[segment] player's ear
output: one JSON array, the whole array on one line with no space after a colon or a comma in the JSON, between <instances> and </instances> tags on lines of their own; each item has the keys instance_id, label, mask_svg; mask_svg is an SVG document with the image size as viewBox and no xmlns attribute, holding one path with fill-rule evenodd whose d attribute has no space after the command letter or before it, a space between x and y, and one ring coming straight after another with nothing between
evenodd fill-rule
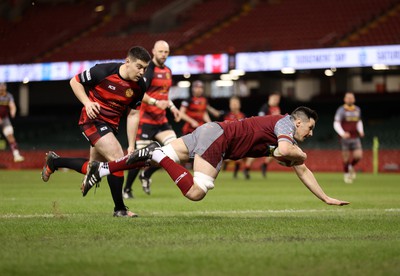
<instances>
[{"instance_id":1,"label":"player's ear","mask_svg":"<svg viewBox=\"0 0 400 276\"><path fill-rule=\"evenodd\" d=\"M296 127L299 127L301 124L301 119L296 119L296 124L295 122Z\"/></svg>"}]
</instances>

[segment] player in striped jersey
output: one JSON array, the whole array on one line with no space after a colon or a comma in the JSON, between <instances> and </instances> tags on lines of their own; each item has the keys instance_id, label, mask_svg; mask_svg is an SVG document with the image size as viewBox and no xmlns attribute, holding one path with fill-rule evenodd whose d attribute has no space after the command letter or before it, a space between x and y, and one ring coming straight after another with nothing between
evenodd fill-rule
<instances>
[{"instance_id":1,"label":"player in striped jersey","mask_svg":"<svg viewBox=\"0 0 400 276\"><path fill-rule=\"evenodd\" d=\"M83 134L90 144L90 161L96 160L101 161L111 161L116 160L124 156L124 152L116 136L121 117L127 110L127 133L129 146L128 153L135 151L135 140L139 119L139 107L146 90L146 86L143 77L151 58L150 54L142 47L136 46L129 50L124 63L111 63L99 64L77 75L70 80L71 87L75 95L83 104L79 124ZM59 168L70 168L84 174L91 169L86 158L69 158L61 157L51 151L47 154L42 173L42 180L47 182L51 174ZM136 217L135 213L127 210L122 197L122 190L124 179L124 172L115 172L107 177L108 182L114 203L114 216L121 217ZM87 192L82 185L82 193L84 197ZM87 95L85 88L90 91Z\"/></svg>"},{"instance_id":2,"label":"player in striped jersey","mask_svg":"<svg viewBox=\"0 0 400 276\"><path fill-rule=\"evenodd\" d=\"M244 113L240 111L241 109L241 105L240 98L236 96L234 96L229 99L229 105L230 111L226 114L223 116L224 121L235 121L244 119L246 117ZM241 165L243 162L245 166L246 164L246 160L247 158L243 159L234 161L234 168L233 177L236 178ZM244 172L246 179L250 178L249 177L249 171L245 169ZM227 160L224 164L225 168L227 164Z\"/></svg>"},{"instance_id":3,"label":"player in striped jersey","mask_svg":"<svg viewBox=\"0 0 400 276\"><path fill-rule=\"evenodd\" d=\"M190 99L182 101L180 109L183 118L186 122L183 126L182 131L183 135L190 133L199 126L203 125L204 123L211 122L211 120L208 112L210 112L213 116L218 118L221 115L219 111L209 105L206 97L204 97L204 84L201 80L197 80L192 83L192 96Z\"/></svg>"},{"instance_id":4,"label":"player in striped jersey","mask_svg":"<svg viewBox=\"0 0 400 276\"><path fill-rule=\"evenodd\" d=\"M140 111L140 120L136 140L136 145L139 150L155 140L165 146L177 138L175 133L168 121L166 115L166 109L170 110L174 117L175 121L180 121L180 112L169 98L169 91L172 84L172 74L170 69L165 63L170 52L168 42L161 40L155 43L152 51L153 57L145 74L144 79L146 83L146 92L143 98L142 105ZM137 169L129 170L126 181L123 193L124 199L133 198L132 187L134 181L140 172L139 178L142 184L143 192L150 194L151 175L160 167L154 166L143 170Z\"/></svg>"}]
</instances>

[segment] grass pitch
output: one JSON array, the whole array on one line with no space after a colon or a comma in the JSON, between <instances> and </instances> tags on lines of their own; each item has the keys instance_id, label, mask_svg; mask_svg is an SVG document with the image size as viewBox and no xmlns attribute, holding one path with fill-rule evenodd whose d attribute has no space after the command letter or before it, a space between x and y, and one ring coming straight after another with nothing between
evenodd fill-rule
<instances>
[{"instance_id":1,"label":"grass pitch","mask_svg":"<svg viewBox=\"0 0 400 276\"><path fill-rule=\"evenodd\" d=\"M47 184L40 181L40 171L0 171L0 275L398 275L400 268L400 174L384 174L376 176L369 174L359 174L355 183L350 185L342 183L342 174L316 173L317 178L327 194L340 199L351 201L351 205L340 207L326 205L313 196L301 183L293 173L283 173L271 172L265 180L256 172L252 172L252 180L233 179L231 173L222 172L216 182L216 187L200 202L192 202L183 197L165 172L158 172L153 176L152 195L148 196L141 191L138 183L134 184L135 199L125 201L131 210L138 213L141 217L132 219L112 217L113 206L108 186L104 179L96 193L92 189L84 199L79 189L82 176L74 172L56 172Z\"/></svg>"}]
</instances>

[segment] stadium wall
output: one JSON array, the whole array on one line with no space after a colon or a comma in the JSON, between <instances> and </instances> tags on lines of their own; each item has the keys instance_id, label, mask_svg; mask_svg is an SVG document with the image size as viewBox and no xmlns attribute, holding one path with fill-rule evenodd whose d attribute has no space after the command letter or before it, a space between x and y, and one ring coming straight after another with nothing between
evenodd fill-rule
<instances>
[{"instance_id":1,"label":"stadium wall","mask_svg":"<svg viewBox=\"0 0 400 276\"><path fill-rule=\"evenodd\" d=\"M308 158L306 164L312 171L319 172L342 172L341 154L340 150L321 150L311 149L306 151ZM0 153L0 169L10 169L14 170L29 169L37 169L39 173L42 168L46 151L42 150L33 150L21 151L25 158L25 161L20 163L14 163L11 152L8 150L2 150ZM379 150L379 172L400 172L400 150ZM373 173L373 159L372 150L365 150L363 158L357 166L357 170L361 172ZM65 157L77 157L88 158L88 150L58 150L57 153ZM292 169L281 166L275 162L272 162L269 167L269 171L286 171ZM252 170L259 170L263 158L259 158L253 163ZM233 167L228 165L228 169Z\"/></svg>"}]
</instances>

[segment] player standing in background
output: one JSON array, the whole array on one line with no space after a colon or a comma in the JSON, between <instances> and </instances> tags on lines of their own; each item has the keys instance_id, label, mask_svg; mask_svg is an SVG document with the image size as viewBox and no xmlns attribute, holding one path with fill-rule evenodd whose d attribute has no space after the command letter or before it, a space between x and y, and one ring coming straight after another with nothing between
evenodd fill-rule
<instances>
[{"instance_id":1,"label":"player standing in background","mask_svg":"<svg viewBox=\"0 0 400 276\"><path fill-rule=\"evenodd\" d=\"M246 117L244 113L242 112L241 111L241 105L240 98L236 96L234 96L229 99L229 105L230 111L225 115L223 119L227 121L235 121L244 119ZM234 170L233 177L236 178L241 165L243 163L247 160L245 159L243 160L238 160L234 162ZM226 163L226 161L224 165L225 167ZM249 178L246 176L245 174L246 178Z\"/></svg>"},{"instance_id":2,"label":"player standing in background","mask_svg":"<svg viewBox=\"0 0 400 276\"><path fill-rule=\"evenodd\" d=\"M281 110L279 104L280 104L281 96L278 92L273 92L275 93L270 94L268 98L268 102L262 106L258 114L259 116L270 115L279 115L281 114ZM261 171L264 178L267 176L268 166L272 160L272 158L267 156L261 166Z\"/></svg>"},{"instance_id":3,"label":"player standing in background","mask_svg":"<svg viewBox=\"0 0 400 276\"><path fill-rule=\"evenodd\" d=\"M361 108L355 105L355 95L351 92L347 92L344 97L344 105L340 106L337 110L334 118L334 122L333 126L338 135L339 135L342 153L344 176L344 182L349 184L353 182L356 177L355 166L361 159L363 154L361 141L360 137L364 137L364 132L363 123L361 117Z\"/></svg>"},{"instance_id":4,"label":"player standing in background","mask_svg":"<svg viewBox=\"0 0 400 276\"><path fill-rule=\"evenodd\" d=\"M160 40L155 43L152 51L153 57L144 76L147 88L145 96L143 98L140 113L140 120L136 140L136 145L138 149L148 146L154 139L165 146L177 138L176 134L167 120L166 113L167 108L171 111L176 121L180 121L180 112L169 98L169 91L172 84L172 77L171 70L165 64L170 52L168 42ZM142 170L139 176L144 192L150 194L151 175L161 167L156 166ZM124 199L133 198L132 189L133 183L141 169L131 169L128 173L123 193Z\"/></svg>"},{"instance_id":5,"label":"player standing in background","mask_svg":"<svg viewBox=\"0 0 400 276\"><path fill-rule=\"evenodd\" d=\"M208 112L210 112L213 116L218 118L220 116L220 112L214 108L209 105L206 97L204 97L204 84L201 80L197 80L192 83L192 96L190 99L182 101L180 109L183 118L186 122L183 127L182 130L183 135L190 133L199 126L203 125L204 123L211 122L211 120Z\"/></svg>"},{"instance_id":6,"label":"player standing in background","mask_svg":"<svg viewBox=\"0 0 400 276\"><path fill-rule=\"evenodd\" d=\"M264 104L260 109L258 116L273 115L279 115L281 114L281 110L279 105L280 103L281 97L279 93L275 92L269 95L267 103ZM268 166L273 159L272 157L265 157L262 164L261 165L261 171L264 178L267 176ZM246 179L250 178L249 172L252 164L254 162L254 158L247 158L245 165L245 169L244 172Z\"/></svg>"},{"instance_id":7,"label":"player standing in background","mask_svg":"<svg viewBox=\"0 0 400 276\"><path fill-rule=\"evenodd\" d=\"M86 192L95 185L102 177L115 171L129 169L130 166L138 166L150 159L164 168L181 191L184 196L191 200L196 201L202 200L206 195L208 191L214 188L214 182L221 168L222 162L227 159L238 160L246 157L279 156L289 162L300 180L317 198L330 205L347 205L349 202L332 198L325 194L314 175L304 163L308 156L297 144L312 136L318 116L316 112L306 107L298 107L289 115L275 115L251 117L238 121L210 122L199 127L193 132L177 139L167 146L155 148L151 145L123 158L114 162L102 163L95 161L92 167L98 169L89 171L86 178L93 181L87 181L84 185ZM194 158L193 163L194 175L180 164L188 160Z\"/></svg>"},{"instance_id":8,"label":"player standing in background","mask_svg":"<svg viewBox=\"0 0 400 276\"><path fill-rule=\"evenodd\" d=\"M0 126L5 137L9 145L13 155L14 162L20 162L24 161L24 157L20 154L16 140L14 136L14 130L10 120L10 116L15 119L17 108L14 101L13 95L7 91L7 85L4 83L0 83Z\"/></svg>"},{"instance_id":9,"label":"player standing in background","mask_svg":"<svg viewBox=\"0 0 400 276\"><path fill-rule=\"evenodd\" d=\"M127 110L127 133L129 146L128 153L135 151L135 139L139 121L139 113L138 108L146 91L146 85L142 78L150 61L151 57L147 50L137 46L130 49L124 63L111 63L99 64L77 75L69 81L75 95L83 105L79 122L82 133L90 143L90 161L111 161L116 160L124 156L124 152L116 136L121 117ZM51 151L47 154L42 173L42 180L47 182L51 174L59 168L69 168L85 174L90 167L86 158L63 158ZM123 171L110 174L107 178L114 204L114 217L133 217L138 216L127 209L123 201L122 192L124 177ZM88 96L85 90L85 86L90 91ZM82 189L83 197L87 193Z\"/></svg>"}]
</instances>

